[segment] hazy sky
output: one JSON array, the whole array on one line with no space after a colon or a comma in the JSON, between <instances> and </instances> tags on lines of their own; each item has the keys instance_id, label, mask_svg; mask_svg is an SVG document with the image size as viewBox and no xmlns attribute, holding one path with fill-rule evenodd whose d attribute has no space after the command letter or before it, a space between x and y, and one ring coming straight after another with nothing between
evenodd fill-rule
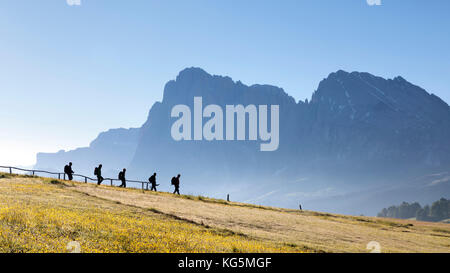
<instances>
[{"instance_id":1,"label":"hazy sky","mask_svg":"<svg viewBox=\"0 0 450 273\"><path fill-rule=\"evenodd\" d=\"M350 71L363 71L389 78L399 75L450 102L450 1L446 0L318 0L266 1L246 0L174 1L81 0L81 5L68 5L67 0L1 0L0 6L0 165L29 165L35 163L35 153L40 151L51 152L88 145L101 131L119 127L138 127L146 120L148 111L154 102L161 99L164 84L175 77L185 67L198 66L212 74L227 75L246 84L256 83L277 85L298 100L310 97L320 81L330 73L339 69Z\"/></svg>"}]
</instances>

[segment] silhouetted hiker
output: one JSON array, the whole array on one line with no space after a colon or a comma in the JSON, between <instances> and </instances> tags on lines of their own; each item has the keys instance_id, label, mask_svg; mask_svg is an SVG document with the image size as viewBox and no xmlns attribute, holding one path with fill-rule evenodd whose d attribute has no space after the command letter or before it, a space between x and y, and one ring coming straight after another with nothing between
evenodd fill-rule
<instances>
[{"instance_id":1,"label":"silhouetted hiker","mask_svg":"<svg viewBox=\"0 0 450 273\"><path fill-rule=\"evenodd\" d=\"M99 165L99 166L94 169L94 175L98 176L97 177L97 181L98 180L97 184L100 185L104 179L103 178L101 174L102 164Z\"/></svg>"},{"instance_id":2,"label":"silhouetted hiker","mask_svg":"<svg viewBox=\"0 0 450 273\"><path fill-rule=\"evenodd\" d=\"M68 162L70 163L64 167L64 173L68 175L68 177L69 181L73 180L73 173L74 173L72 169L72 162Z\"/></svg>"},{"instance_id":3,"label":"silhouetted hiker","mask_svg":"<svg viewBox=\"0 0 450 273\"><path fill-rule=\"evenodd\" d=\"M123 171L119 172L118 177L118 179L123 183L118 187L122 187L126 188L126 180L125 176L126 170L124 167Z\"/></svg>"},{"instance_id":4,"label":"silhouetted hiker","mask_svg":"<svg viewBox=\"0 0 450 273\"><path fill-rule=\"evenodd\" d=\"M174 185L175 189L173 193L173 194L178 193L178 195L180 195L179 188L180 180L179 182L180 174L178 174L177 177L173 177L171 181L172 185Z\"/></svg>"},{"instance_id":5,"label":"silhouetted hiker","mask_svg":"<svg viewBox=\"0 0 450 273\"><path fill-rule=\"evenodd\" d=\"M156 184L156 173L154 173L149 179L149 181L151 184L152 185L151 190L152 192L154 189L155 193L157 191L156 186L159 186L159 184Z\"/></svg>"}]
</instances>

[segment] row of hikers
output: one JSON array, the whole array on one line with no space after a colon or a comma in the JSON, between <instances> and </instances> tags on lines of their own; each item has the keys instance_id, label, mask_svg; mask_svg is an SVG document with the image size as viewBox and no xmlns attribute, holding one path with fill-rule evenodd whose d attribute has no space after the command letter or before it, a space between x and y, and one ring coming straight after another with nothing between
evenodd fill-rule
<instances>
[{"instance_id":1,"label":"row of hikers","mask_svg":"<svg viewBox=\"0 0 450 273\"><path fill-rule=\"evenodd\" d=\"M94 174L97 178L97 184L99 185L103 182L104 178L102 176L102 164L98 165L100 166L94 168ZM171 182L171 183L175 188L174 193L180 194L179 190L180 184L180 175L179 173L176 177L172 177ZM64 167L64 173L67 174L69 180L72 181L74 172L72 169L72 162L68 162L70 163ZM126 179L125 175L126 173L126 169L124 168L123 170L119 172L118 177L118 181L119 179L121 181L121 185L118 187L122 187L126 188ZM156 187L160 185L156 183L156 173L155 173L147 180L150 182L151 186L151 191L157 191Z\"/></svg>"}]
</instances>

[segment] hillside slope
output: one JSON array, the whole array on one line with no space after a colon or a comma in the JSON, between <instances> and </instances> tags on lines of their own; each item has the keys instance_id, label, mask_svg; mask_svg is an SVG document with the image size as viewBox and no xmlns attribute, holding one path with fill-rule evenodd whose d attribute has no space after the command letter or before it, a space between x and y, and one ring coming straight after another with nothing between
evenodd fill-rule
<instances>
[{"instance_id":1,"label":"hillside slope","mask_svg":"<svg viewBox=\"0 0 450 273\"><path fill-rule=\"evenodd\" d=\"M67 182L42 178L0 174L0 252L64 252L69 241L79 241L83 252L322 252L367 252L366 245L371 241L380 242L382 252L450 252L450 228L448 224L349 216L265 207L194 196L177 196L167 193L156 193L132 189L122 189L75 182Z\"/></svg>"}]
</instances>

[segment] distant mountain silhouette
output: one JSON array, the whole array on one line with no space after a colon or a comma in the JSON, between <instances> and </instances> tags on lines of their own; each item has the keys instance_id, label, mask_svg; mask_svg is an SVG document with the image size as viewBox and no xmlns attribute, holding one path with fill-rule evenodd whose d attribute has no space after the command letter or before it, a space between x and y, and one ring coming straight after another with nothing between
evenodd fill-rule
<instances>
[{"instance_id":1,"label":"distant mountain silhouette","mask_svg":"<svg viewBox=\"0 0 450 273\"><path fill-rule=\"evenodd\" d=\"M112 129L106 132L100 133L98 137L92 142L89 147L81 148L71 151L66 152L62 150L57 153L38 153L35 168L60 171L62 167L70 161L74 162L73 168L75 172L94 177L93 173L94 167L102 163L105 167L103 172L115 178L118 169L119 171L124 166L128 166L135 152L139 137L140 130L135 128L129 129L119 129Z\"/></svg>"},{"instance_id":2,"label":"distant mountain silhouette","mask_svg":"<svg viewBox=\"0 0 450 273\"><path fill-rule=\"evenodd\" d=\"M426 203L450 194L450 179L443 179L450 170L450 108L443 100L400 77L388 80L365 73L339 71L332 73L319 84L310 101L296 101L277 86L257 85L247 86L228 77L213 76L198 68L189 68L180 72L176 79L165 84L163 101L155 103L150 110L147 121L140 129L114 130L101 134L88 148L54 154L37 154L37 167L59 168L69 161L74 161L74 170L90 171L94 165L101 161L106 168L117 169L127 167L129 177L145 179L156 170L160 181L169 181L174 174L182 173L181 191L224 198L228 192L234 200L297 208L300 202L304 208L336 212L358 214L375 214L383 207L402 200ZM187 141L176 142L171 138L170 129L175 119L170 116L173 105L184 104L193 107L193 96L202 96L204 105L213 104L221 105L254 104L280 105L280 139L279 150L272 152L261 152L257 141ZM443 181L437 183L432 182L439 178Z\"/></svg>"}]
</instances>

